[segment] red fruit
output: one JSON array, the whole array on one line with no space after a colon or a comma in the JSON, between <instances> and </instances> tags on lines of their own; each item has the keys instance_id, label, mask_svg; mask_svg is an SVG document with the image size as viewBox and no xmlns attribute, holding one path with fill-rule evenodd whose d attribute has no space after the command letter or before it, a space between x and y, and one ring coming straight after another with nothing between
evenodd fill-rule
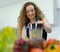
<instances>
[{"instance_id":1,"label":"red fruit","mask_svg":"<svg viewBox=\"0 0 60 52\"><path fill-rule=\"evenodd\" d=\"M39 48L33 48L29 51L32 52L44 52L44 50Z\"/></svg>"},{"instance_id":2,"label":"red fruit","mask_svg":"<svg viewBox=\"0 0 60 52\"><path fill-rule=\"evenodd\" d=\"M15 43L15 44L22 45L25 41L22 39L18 39Z\"/></svg>"},{"instance_id":3,"label":"red fruit","mask_svg":"<svg viewBox=\"0 0 60 52\"><path fill-rule=\"evenodd\" d=\"M48 41L46 43L47 48L49 45L54 44L58 45L59 44L58 40L54 39L48 39Z\"/></svg>"},{"instance_id":4,"label":"red fruit","mask_svg":"<svg viewBox=\"0 0 60 52\"><path fill-rule=\"evenodd\" d=\"M23 51L27 52L29 49L29 44L25 41L22 39L18 39L15 43L14 48L14 52L25 52Z\"/></svg>"}]
</instances>

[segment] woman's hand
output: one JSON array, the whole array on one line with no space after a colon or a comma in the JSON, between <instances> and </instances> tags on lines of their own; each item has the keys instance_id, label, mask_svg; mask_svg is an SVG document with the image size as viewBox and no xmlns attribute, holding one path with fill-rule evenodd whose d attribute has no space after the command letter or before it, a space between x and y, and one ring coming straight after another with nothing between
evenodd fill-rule
<instances>
[{"instance_id":1,"label":"woman's hand","mask_svg":"<svg viewBox=\"0 0 60 52\"><path fill-rule=\"evenodd\" d=\"M41 20L36 21L37 24L43 24L43 21Z\"/></svg>"},{"instance_id":2,"label":"woman's hand","mask_svg":"<svg viewBox=\"0 0 60 52\"><path fill-rule=\"evenodd\" d=\"M44 28L46 32L51 33L52 29L51 30L51 26L48 20L46 19L48 18L44 18L42 19L43 23L43 28Z\"/></svg>"},{"instance_id":3,"label":"woman's hand","mask_svg":"<svg viewBox=\"0 0 60 52\"><path fill-rule=\"evenodd\" d=\"M39 24L43 24L43 28L44 28L46 32L50 33L51 31L51 27L47 19L45 17L43 20L39 20L35 23Z\"/></svg>"}]
</instances>

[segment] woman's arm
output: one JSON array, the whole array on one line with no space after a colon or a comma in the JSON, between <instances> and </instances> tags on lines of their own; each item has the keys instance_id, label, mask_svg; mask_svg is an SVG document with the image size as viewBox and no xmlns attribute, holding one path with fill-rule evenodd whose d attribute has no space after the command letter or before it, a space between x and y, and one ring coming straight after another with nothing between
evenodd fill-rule
<instances>
[{"instance_id":1,"label":"woman's arm","mask_svg":"<svg viewBox=\"0 0 60 52\"><path fill-rule=\"evenodd\" d=\"M44 28L46 32L50 33L52 30L51 31L51 26L48 21L47 18L44 18L42 19Z\"/></svg>"},{"instance_id":2,"label":"woman's arm","mask_svg":"<svg viewBox=\"0 0 60 52\"><path fill-rule=\"evenodd\" d=\"M25 36L25 25L22 30L22 38L26 41L28 41L28 37Z\"/></svg>"},{"instance_id":3,"label":"woman's arm","mask_svg":"<svg viewBox=\"0 0 60 52\"><path fill-rule=\"evenodd\" d=\"M43 24L43 28L44 28L46 32L50 33L51 31L51 26L48 21L47 18L43 18L42 20L39 20L35 23Z\"/></svg>"}]
</instances>

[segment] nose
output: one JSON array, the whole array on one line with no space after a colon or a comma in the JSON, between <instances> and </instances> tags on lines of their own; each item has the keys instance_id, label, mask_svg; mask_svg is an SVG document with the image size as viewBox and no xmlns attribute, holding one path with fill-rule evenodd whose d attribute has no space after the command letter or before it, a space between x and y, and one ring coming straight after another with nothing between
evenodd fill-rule
<instances>
[{"instance_id":1,"label":"nose","mask_svg":"<svg viewBox=\"0 0 60 52\"><path fill-rule=\"evenodd\" d=\"M29 12L30 16L32 13L33 12Z\"/></svg>"}]
</instances>

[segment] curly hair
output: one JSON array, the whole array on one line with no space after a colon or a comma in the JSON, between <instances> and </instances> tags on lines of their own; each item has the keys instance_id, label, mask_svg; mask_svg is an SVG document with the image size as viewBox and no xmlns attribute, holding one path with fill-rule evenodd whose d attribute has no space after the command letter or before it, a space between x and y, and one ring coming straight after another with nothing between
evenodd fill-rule
<instances>
[{"instance_id":1,"label":"curly hair","mask_svg":"<svg viewBox=\"0 0 60 52\"><path fill-rule=\"evenodd\" d=\"M40 20L41 18L41 21L44 17L44 16L43 12L36 6L38 5L36 5L32 2L26 2L22 8L20 14L18 18L18 29L20 34L22 34L22 30L24 26L28 24L30 21L26 14L26 7L29 5L33 5L35 10L35 15L36 19Z\"/></svg>"}]
</instances>

